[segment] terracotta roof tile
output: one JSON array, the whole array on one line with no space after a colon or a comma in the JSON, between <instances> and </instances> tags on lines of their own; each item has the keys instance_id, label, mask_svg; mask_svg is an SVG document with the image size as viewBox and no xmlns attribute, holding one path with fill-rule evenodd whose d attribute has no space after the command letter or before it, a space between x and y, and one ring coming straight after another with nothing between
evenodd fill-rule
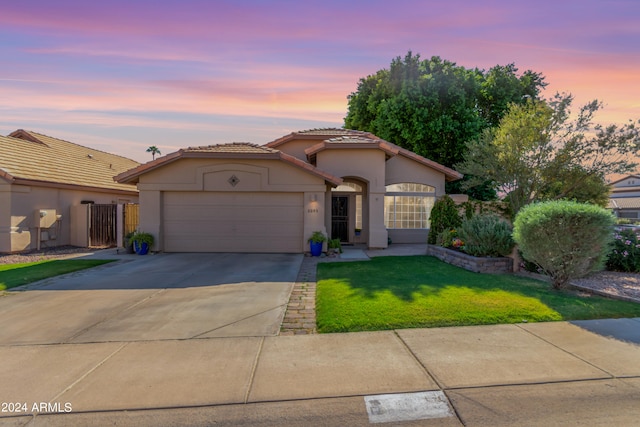
<instances>
[{"instance_id":1,"label":"terracotta roof tile","mask_svg":"<svg viewBox=\"0 0 640 427\"><path fill-rule=\"evenodd\" d=\"M182 150L185 152L199 152L222 153L254 153L258 154L265 153L275 153L279 151L271 148L250 143L234 142L236 143L225 144L194 147L189 147Z\"/></svg>"},{"instance_id":2,"label":"terracotta roof tile","mask_svg":"<svg viewBox=\"0 0 640 427\"><path fill-rule=\"evenodd\" d=\"M295 132L293 134L306 135L329 136L345 136L372 135L367 132L355 130L340 128L318 128L316 129L312 129Z\"/></svg>"},{"instance_id":3,"label":"terracotta roof tile","mask_svg":"<svg viewBox=\"0 0 640 427\"><path fill-rule=\"evenodd\" d=\"M34 132L19 130L6 137L0 135L0 176L9 181L20 180L44 182L114 190L137 191L135 187L127 184L115 183L113 176L140 164L133 160Z\"/></svg>"},{"instance_id":4,"label":"terracotta roof tile","mask_svg":"<svg viewBox=\"0 0 640 427\"><path fill-rule=\"evenodd\" d=\"M332 143L378 143L381 139L376 139L363 135L343 135L345 136L340 136L327 139L327 142Z\"/></svg>"},{"instance_id":5,"label":"terracotta roof tile","mask_svg":"<svg viewBox=\"0 0 640 427\"><path fill-rule=\"evenodd\" d=\"M380 139L368 132L339 128L319 128L317 129L312 129L294 132L267 143L266 146L275 148L289 141L297 139L312 139L321 140L343 136L359 136L368 137L374 139Z\"/></svg>"}]
</instances>

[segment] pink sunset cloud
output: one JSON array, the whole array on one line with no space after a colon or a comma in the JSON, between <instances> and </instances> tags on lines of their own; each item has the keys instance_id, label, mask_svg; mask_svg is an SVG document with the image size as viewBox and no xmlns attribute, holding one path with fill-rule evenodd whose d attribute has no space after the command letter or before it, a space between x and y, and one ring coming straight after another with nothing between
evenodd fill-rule
<instances>
[{"instance_id":1,"label":"pink sunset cloud","mask_svg":"<svg viewBox=\"0 0 640 427\"><path fill-rule=\"evenodd\" d=\"M389 66L392 59L411 50L425 58L435 55L467 67L483 68L514 63L522 71L529 69L545 74L549 85L546 96L561 91L574 93L577 106L597 97L607 106L599 117L610 122L624 122L630 118L640 118L640 86L635 83L640 70L640 30L637 24L640 4L629 1L603 3L597 0L554 2L547 0L533 4L496 0L488 2L400 0L392 3L381 1L270 2L184 1L93 2L28 0L4 5L0 18L1 54L5 59L0 74L0 133L7 133L28 123L44 133L49 125L66 134L102 142L119 141L113 148L124 153L127 137L133 146L151 144L144 138L161 138L163 128L174 140L178 131L195 144L234 139L234 125L239 138L260 143L303 127L340 126L347 109L347 95L356 90L359 79Z\"/></svg>"}]
</instances>

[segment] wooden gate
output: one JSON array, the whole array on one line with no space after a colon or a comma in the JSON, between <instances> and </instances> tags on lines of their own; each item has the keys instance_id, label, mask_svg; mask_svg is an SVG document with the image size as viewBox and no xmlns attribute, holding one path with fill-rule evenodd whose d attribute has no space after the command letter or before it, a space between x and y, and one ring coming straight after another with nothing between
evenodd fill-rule
<instances>
[{"instance_id":1,"label":"wooden gate","mask_svg":"<svg viewBox=\"0 0 640 427\"><path fill-rule=\"evenodd\" d=\"M89 247L113 247L117 245L117 205L113 204L91 204L89 210Z\"/></svg>"},{"instance_id":2,"label":"wooden gate","mask_svg":"<svg viewBox=\"0 0 640 427\"><path fill-rule=\"evenodd\" d=\"M123 231L124 237L136 231L139 224L139 204L125 204L123 207L123 225L124 223Z\"/></svg>"}]
</instances>

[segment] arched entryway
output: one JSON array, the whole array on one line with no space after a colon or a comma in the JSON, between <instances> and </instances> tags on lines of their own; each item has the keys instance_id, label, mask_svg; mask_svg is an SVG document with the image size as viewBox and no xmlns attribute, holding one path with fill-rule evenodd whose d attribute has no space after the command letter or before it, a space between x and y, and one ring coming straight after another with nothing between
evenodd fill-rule
<instances>
[{"instance_id":1,"label":"arched entryway","mask_svg":"<svg viewBox=\"0 0 640 427\"><path fill-rule=\"evenodd\" d=\"M368 217L368 210L366 201L367 197L367 184L361 179L345 177L342 185L332 189L331 202L331 229L330 233L331 239L340 239L341 243L353 244L362 243L367 243Z\"/></svg>"}]
</instances>

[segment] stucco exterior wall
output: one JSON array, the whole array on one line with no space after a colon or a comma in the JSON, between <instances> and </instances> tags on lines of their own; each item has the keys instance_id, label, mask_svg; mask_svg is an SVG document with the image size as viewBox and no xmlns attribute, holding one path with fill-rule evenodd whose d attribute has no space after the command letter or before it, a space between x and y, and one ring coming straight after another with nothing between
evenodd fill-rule
<instances>
[{"instance_id":1,"label":"stucco exterior wall","mask_svg":"<svg viewBox=\"0 0 640 427\"><path fill-rule=\"evenodd\" d=\"M307 161L307 157L305 153L306 149L317 144L323 140L323 138L319 138L317 139L297 139L289 141L280 145L275 148L283 152L298 158L306 162Z\"/></svg>"},{"instance_id":2,"label":"stucco exterior wall","mask_svg":"<svg viewBox=\"0 0 640 427\"><path fill-rule=\"evenodd\" d=\"M402 156L396 156L386 161L386 172L385 185L407 182L425 184L435 187L437 197L445 194L445 175L442 173Z\"/></svg>"},{"instance_id":3,"label":"stucco exterior wall","mask_svg":"<svg viewBox=\"0 0 640 427\"><path fill-rule=\"evenodd\" d=\"M339 177L346 178L356 178L367 183L367 193L362 202L366 200L369 217L367 242L370 248L386 248L388 244L388 235L384 223L385 164L386 157L384 152L378 149L345 149L325 150L316 154L317 167Z\"/></svg>"},{"instance_id":4,"label":"stucco exterior wall","mask_svg":"<svg viewBox=\"0 0 640 427\"><path fill-rule=\"evenodd\" d=\"M313 191L324 190L324 182L321 178L314 176L303 170L279 160L247 159L190 159L186 158L166 165L159 169L151 171L141 176L138 186L139 190L180 191L178 190L191 191L253 191L259 190L268 191L302 191L309 190L309 186L313 187ZM235 186L226 181L233 175L240 179Z\"/></svg>"},{"instance_id":5,"label":"stucco exterior wall","mask_svg":"<svg viewBox=\"0 0 640 427\"><path fill-rule=\"evenodd\" d=\"M0 224L0 252L5 253L25 251L37 248L37 230L34 216L36 210L45 209L55 210L57 215L61 215L60 221L55 221L53 226L47 229L49 240L41 241L41 247L66 245L71 244L71 235L70 206L79 204L83 201L92 201L99 204L122 203L134 203L138 201L138 197L112 193L33 186L1 184L0 189L0 197L4 203L0 209L3 214L0 218L9 220L8 224Z\"/></svg>"},{"instance_id":6,"label":"stucco exterior wall","mask_svg":"<svg viewBox=\"0 0 640 427\"><path fill-rule=\"evenodd\" d=\"M187 158L178 160L141 176L138 186L140 193L140 229L155 236L153 251L164 251L163 220L162 216L164 201L164 193L171 191L174 201L181 191L188 192L201 191L251 194L253 192L294 192L303 194L304 235L301 239L301 247L306 246L306 239L315 231L326 232L324 221L325 208L324 197L326 186L324 179L278 159L191 159Z\"/></svg>"}]
</instances>

